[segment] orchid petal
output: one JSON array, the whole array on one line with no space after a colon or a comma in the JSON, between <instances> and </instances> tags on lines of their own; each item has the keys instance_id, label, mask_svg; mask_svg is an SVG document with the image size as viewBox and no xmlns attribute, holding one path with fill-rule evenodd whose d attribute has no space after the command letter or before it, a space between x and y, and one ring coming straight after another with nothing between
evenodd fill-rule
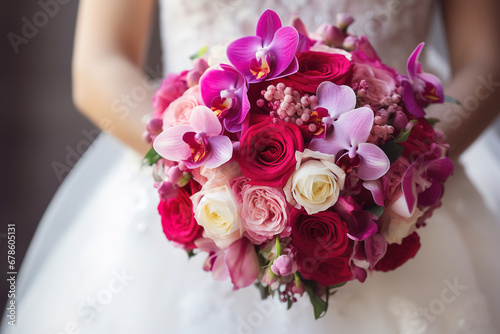
<instances>
[{"instance_id":1,"label":"orchid petal","mask_svg":"<svg viewBox=\"0 0 500 334\"><path fill-rule=\"evenodd\" d=\"M252 75L250 71L250 61L255 58L256 52L260 50L263 46L262 39L257 36L248 36L239 39L233 42L228 46L227 51L227 56L233 66L237 68L243 75L247 77Z\"/></svg>"},{"instance_id":2,"label":"orchid petal","mask_svg":"<svg viewBox=\"0 0 500 334\"><path fill-rule=\"evenodd\" d=\"M340 151L348 149L350 145L347 141L343 140L335 140L334 135L329 137L321 138L313 138L310 143L309 148L311 150L333 155L337 156Z\"/></svg>"},{"instance_id":3,"label":"orchid petal","mask_svg":"<svg viewBox=\"0 0 500 334\"><path fill-rule=\"evenodd\" d=\"M260 271L258 260L253 244L245 238L241 238L230 245L226 252L224 260L229 272L232 282L236 288L242 288L250 285L258 278Z\"/></svg>"},{"instance_id":4,"label":"orchid petal","mask_svg":"<svg viewBox=\"0 0 500 334\"><path fill-rule=\"evenodd\" d=\"M445 182L448 177L453 173L454 167L452 162L450 158L446 157L445 158L436 160L430 163L427 168L427 175L429 178L436 179L441 182Z\"/></svg>"},{"instance_id":5,"label":"orchid petal","mask_svg":"<svg viewBox=\"0 0 500 334\"><path fill-rule=\"evenodd\" d=\"M197 133L203 132L208 135L219 135L222 131L222 127L216 115L212 111L212 110L205 106L198 106L193 108L192 112L190 116L190 122L192 126Z\"/></svg>"},{"instance_id":6,"label":"orchid petal","mask_svg":"<svg viewBox=\"0 0 500 334\"><path fill-rule=\"evenodd\" d=\"M267 48L270 52L274 54L275 60L276 62L273 67L272 72L272 78L276 78L278 76L287 69L295 57L295 52L297 48L299 38L298 33L295 28L289 26L285 26L277 30L271 43Z\"/></svg>"},{"instance_id":7,"label":"orchid petal","mask_svg":"<svg viewBox=\"0 0 500 334\"><path fill-rule=\"evenodd\" d=\"M219 254L215 255L215 259L211 268L212 276L216 281L223 281L225 280L230 276L229 271L224 260L225 260L225 258L223 252L219 252L222 254Z\"/></svg>"},{"instance_id":8,"label":"orchid petal","mask_svg":"<svg viewBox=\"0 0 500 334\"><path fill-rule=\"evenodd\" d=\"M403 194L399 199L394 202L392 210L399 215L408 218L412 216L416 207L417 201L417 193L416 184L414 181L415 168L413 163L409 167L405 173L401 182Z\"/></svg>"},{"instance_id":9,"label":"orchid petal","mask_svg":"<svg viewBox=\"0 0 500 334\"><path fill-rule=\"evenodd\" d=\"M424 206L431 206L435 204L441 197L443 192L443 188L440 182L438 181L434 181L429 188L428 188L423 192L419 194L418 195L418 204Z\"/></svg>"},{"instance_id":10,"label":"orchid petal","mask_svg":"<svg viewBox=\"0 0 500 334\"><path fill-rule=\"evenodd\" d=\"M358 147L357 153L361 158L361 163L357 169L357 173L360 178L364 180L374 180L379 178L386 174L390 167L390 162L387 156L380 147L370 143L361 143Z\"/></svg>"},{"instance_id":11,"label":"orchid petal","mask_svg":"<svg viewBox=\"0 0 500 334\"><path fill-rule=\"evenodd\" d=\"M356 146L361 143L365 143L369 136L373 125L374 115L372 109L365 107L361 107L348 112L341 115L338 120L334 125L334 138L338 137L349 138L350 143L352 146Z\"/></svg>"},{"instance_id":12,"label":"orchid petal","mask_svg":"<svg viewBox=\"0 0 500 334\"><path fill-rule=\"evenodd\" d=\"M411 79L415 78L417 76L419 68L419 64L418 59L423 48L425 44L425 43L422 42L417 46L408 59L407 64L407 71Z\"/></svg>"},{"instance_id":13,"label":"orchid petal","mask_svg":"<svg viewBox=\"0 0 500 334\"><path fill-rule=\"evenodd\" d=\"M194 131L193 127L189 125L179 125L167 129L158 135L158 136L153 143L153 147L157 153L167 160L175 161L179 161L187 159L191 156L190 149L188 145L184 142L182 138L185 133Z\"/></svg>"},{"instance_id":14,"label":"orchid petal","mask_svg":"<svg viewBox=\"0 0 500 334\"><path fill-rule=\"evenodd\" d=\"M216 136L207 138L210 145L210 155L204 163L205 167L212 169L220 166L230 160L232 156L233 151L233 147L231 141L228 137L224 136Z\"/></svg>"},{"instance_id":15,"label":"orchid petal","mask_svg":"<svg viewBox=\"0 0 500 334\"><path fill-rule=\"evenodd\" d=\"M297 58L295 57L287 68L282 72L278 75L273 75L273 79L275 79L285 77L291 75L295 73L299 70L299 64Z\"/></svg>"},{"instance_id":16,"label":"orchid petal","mask_svg":"<svg viewBox=\"0 0 500 334\"><path fill-rule=\"evenodd\" d=\"M263 46L267 46L271 43L273 38L276 31L282 27L281 21L277 13L272 10L268 9L261 15L258 22L256 31L256 35L262 39Z\"/></svg>"},{"instance_id":17,"label":"orchid petal","mask_svg":"<svg viewBox=\"0 0 500 334\"><path fill-rule=\"evenodd\" d=\"M316 94L318 98L318 107L321 107L327 109L330 116L335 119L337 118L342 114L354 109L356 105L356 95L354 91L348 86L343 85L339 86L329 81L325 81L318 86Z\"/></svg>"},{"instance_id":18,"label":"orchid petal","mask_svg":"<svg viewBox=\"0 0 500 334\"><path fill-rule=\"evenodd\" d=\"M416 102L413 88L410 82L405 82L403 85L403 92L402 96L405 106L409 113L413 115L418 118L423 117L424 117L426 113L425 112L421 106Z\"/></svg>"},{"instance_id":19,"label":"orchid petal","mask_svg":"<svg viewBox=\"0 0 500 334\"><path fill-rule=\"evenodd\" d=\"M365 245L365 251L367 260L370 264L370 268L374 268L378 261L386 255L387 247L388 243L382 235L378 234L375 234L368 238L364 241Z\"/></svg>"},{"instance_id":20,"label":"orchid petal","mask_svg":"<svg viewBox=\"0 0 500 334\"><path fill-rule=\"evenodd\" d=\"M442 103L444 100L444 90L440 79L436 76L432 74L428 73L421 73L417 75L421 79L426 82L426 86L430 85L430 86L436 90L432 96L434 96L438 98L438 100L433 99L429 99L424 96L423 97L426 101L434 103ZM425 91L424 94L422 95L425 95Z\"/></svg>"},{"instance_id":21,"label":"orchid petal","mask_svg":"<svg viewBox=\"0 0 500 334\"><path fill-rule=\"evenodd\" d=\"M234 88L237 81L238 77L236 70L231 67L225 67L220 69L216 68L210 69L205 72L200 79L200 85L202 98L205 105L210 107L214 98L216 97L220 97L220 92L225 89Z\"/></svg>"},{"instance_id":22,"label":"orchid petal","mask_svg":"<svg viewBox=\"0 0 500 334\"><path fill-rule=\"evenodd\" d=\"M369 237L375 234L378 230L378 226L374 220L372 219L377 217L369 211L360 210L353 213L354 216L357 223L356 230L352 230L350 229L348 233L348 237L353 240L360 241L364 240Z\"/></svg>"},{"instance_id":23,"label":"orchid petal","mask_svg":"<svg viewBox=\"0 0 500 334\"><path fill-rule=\"evenodd\" d=\"M382 179L375 179L377 180L372 180L363 182L363 187L371 192L372 195L375 203L380 206L384 207L385 195Z\"/></svg>"}]
</instances>

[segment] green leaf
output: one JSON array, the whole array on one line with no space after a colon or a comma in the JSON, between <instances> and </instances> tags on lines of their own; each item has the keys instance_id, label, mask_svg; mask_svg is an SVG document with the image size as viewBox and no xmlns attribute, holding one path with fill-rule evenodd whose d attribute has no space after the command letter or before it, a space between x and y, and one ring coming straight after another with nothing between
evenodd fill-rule
<instances>
[{"instance_id":1,"label":"green leaf","mask_svg":"<svg viewBox=\"0 0 500 334\"><path fill-rule=\"evenodd\" d=\"M287 310L289 310L293 305L293 301L291 296L289 295L287 295Z\"/></svg>"},{"instance_id":2,"label":"green leaf","mask_svg":"<svg viewBox=\"0 0 500 334\"><path fill-rule=\"evenodd\" d=\"M383 206L375 205L371 207L366 210L374 214L375 214L379 219L382 214L384 210ZM345 284L344 282L343 284Z\"/></svg>"},{"instance_id":3,"label":"green leaf","mask_svg":"<svg viewBox=\"0 0 500 334\"><path fill-rule=\"evenodd\" d=\"M450 96L445 95L444 101L449 103L453 103L461 106L462 105L461 102L454 98Z\"/></svg>"},{"instance_id":4,"label":"green leaf","mask_svg":"<svg viewBox=\"0 0 500 334\"><path fill-rule=\"evenodd\" d=\"M277 236L276 239L276 248L277 256L278 258L281 254L281 245L279 236Z\"/></svg>"},{"instance_id":5,"label":"green leaf","mask_svg":"<svg viewBox=\"0 0 500 334\"><path fill-rule=\"evenodd\" d=\"M188 258L189 259L190 259L196 255L197 254L193 251L195 250L190 250L187 252Z\"/></svg>"},{"instance_id":6,"label":"green leaf","mask_svg":"<svg viewBox=\"0 0 500 334\"><path fill-rule=\"evenodd\" d=\"M202 56L208 51L208 46L204 46L194 54L189 57L191 58L189 59L194 60L201 57Z\"/></svg>"},{"instance_id":7,"label":"green leaf","mask_svg":"<svg viewBox=\"0 0 500 334\"><path fill-rule=\"evenodd\" d=\"M436 123L440 122L440 120L436 118L426 118L427 122L433 127L434 127Z\"/></svg>"},{"instance_id":8,"label":"green leaf","mask_svg":"<svg viewBox=\"0 0 500 334\"><path fill-rule=\"evenodd\" d=\"M383 145L381 148L387 156L389 159L391 163L392 163L398 159L402 154L404 150L404 147L400 145L393 141L390 141Z\"/></svg>"},{"instance_id":9,"label":"green leaf","mask_svg":"<svg viewBox=\"0 0 500 334\"><path fill-rule=\"evenodd\" d=\"M309 296L312 305L314 310L314 315L316 320L323 317L326 313L328 304L327 303L327 302L320 297L315 294L312 288L309 284L305 284L306 290Z\"/></svg>"},{"instance_id":10,"label":"green leaf","mask_svg":"<svg viewBox=\"0 0 500 334\"><path fill-rule=\"evenodd\" d=\"M406 142L409 136L415 122L415 120L413 120L412 119L410 128L407 131L403 131L403 129L398 136L394 141L395 143L399 143Z\"/></svg>"},{"instance_id":11,"label":"green leaf","mask_svg":"<svg viewBox=\"0 0 500 334\"><path fill-rule=\"evenodd\" d=\"M151 166L157 163L162 157L155 151L153 147L152 147L145 156L143 160L146 165Z\"/></svg>"},{"instance_id":12,"label":"green leaf","mask_svg":"<svg viewBox=\"0 0 500 334\"><path fill-rule=\"evenodd\" d=\"M328 289L336 289L341 287L347 284L347 282L343 282L335 285L328 286Z\"/></svg>"}]
</instances>

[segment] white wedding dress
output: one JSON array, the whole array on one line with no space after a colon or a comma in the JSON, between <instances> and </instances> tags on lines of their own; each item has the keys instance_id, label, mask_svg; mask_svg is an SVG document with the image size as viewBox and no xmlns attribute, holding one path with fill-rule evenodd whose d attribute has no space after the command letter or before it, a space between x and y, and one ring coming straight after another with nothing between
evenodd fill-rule
<instances>
[{"instance_id":1,"label":"white wedding dress","mask_svg":"<svg viewBox=\"0 0 500 334\"><path fill-rule=\"evenodd\" d=\"M159 334L164 333L370 333L374 334L453 333L484 334L500 332L500 293L497 287L500 277L496 246L500 237L499 213L492 215L460 166L447 184L443 205L420 232L422 246L416 257L394 272L373 274L365 283L350 282L331 298L327 316L315 322L312 308L306 295L289 310L275 299L261 302L257 289L251 287L233 292L231 282L217 282L201 268L205 254L188 260L184 251L175 247L164 238L156 208L158 200L149 169L141 167L141 158L107 135L102 135L95 142L62 185L47 210L28 252L17 282L16 327L9 326L4 315L2 333L42 334L81 333ZM431 0L386 1L382 0L330 1L289 0L285 1L199 0L166 0L161 4L163 37L167 69L176 72L189 67L188 56L204 45L247 34L253 34L258 17L265 8L274 8L285 22L293 11L299 13L311 30L324 21L334 21L336 11L348 11L358 19L351 31L369 35L385 61L402 71L407 57L419 42L426 39L435 9ZM492 131L461 159L492 206L499 207L498 135ZM429 58L440 59L434 51Z\"/></svg>"}]
</instances>

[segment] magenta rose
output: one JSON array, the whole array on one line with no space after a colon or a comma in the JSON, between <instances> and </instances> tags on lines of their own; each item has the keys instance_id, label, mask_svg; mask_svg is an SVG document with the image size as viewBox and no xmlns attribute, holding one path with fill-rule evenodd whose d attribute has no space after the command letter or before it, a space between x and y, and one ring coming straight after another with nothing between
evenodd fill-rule
<instances>
[{"instance_id":1,"label":"magenta rose","mask_svg":"<svg viewBox=\"0 0 500 334\"><path fill-rule=\"evenodd\" d=\"M353 65L344 55L320 52L307 51L300 54L297 58L299 62L299 71L292 75L278 81L284 82L288 86L290 86L302 93L315 94L318 86L325 81L329 81L339 85L350 85L353 73Z\"/></svg>"},{"instance_id":2,"label":"magenta rose","mask_svg":"<svg viewBox=\"0 0 500 334\"><path fill-rule=\"evenodd\" d=\"M352 279L352 275L349 268L349 259L353 251L353 245L347 235L347 226L337 213L330 211L323 211L309 216L305 210L301 210L293 209L290 215L290 222L292 229L291 235L293 247L296 252L299 270L303 277L307 279L316 281L325 286L341 283Z\"/></svg>"},{"instance_id":3,"label":"magenta rose","mask_svg":"<svg viewBox=\"0 0 500 334\"><path fill-rule=\"evenodd\" d=\"M290 228L288 225L288 205L282 191L276 188L264 186L247 184L241 187L241 182L235 182L233 186L233 192L241 191L237 196L241 199L241 211L242 223L245 230L245 235L255 244L261 244L277 235L282 237L286 237L290 235Z\"/></svg>"},{"instance_id":4,"label":"magenta rose","mask_svg":"<svg viewBox=\"0 0 500 334\"><path fill-rule=\"evenodd\" d=\"M200 190L199 185L192 180L186 187L180 188L178 196L165 200L160 200L158 208L164 233L168 239L180 245L185 249L192 249L196 248L194 241L202 237L203 229L197 222L194 216L192 203L190 196Z\"/></svg>"},{"instance_id":5,"label":"magenta rose","mask_svg":"<svg viewBox=\"0 0 500 334\"><path fill-rule=\"evenodd\" d=\"M159 88L153 97L153 109L154 107L153 116L155 118L161 118L165 110L170 104L173 101L182 95L188 88L186 77L188 71L184 71L179 74L172 73L167 75L163 80Z\"/></svg>"},{"instance_id":6,"label":"magenta rose","mask_svg":"<svg viewBox=\"0 0 500 334\"><path fill-rule=\"evenodd\" d=\"M396 84L397 72L393 69L383 64L366 37L362 36L356 41L356 51L352 51L352 61L354 64L354 72L352 82L355 83L360 83L361 80L366 80L368 87L366 96L364 98L365 102L374 105L379 105L384 98L388 96L391 96Z\"/></svg>"},{"instance_id":7,"label":"magenta rose","mask_svg":"<svg viewBox=\"0 0 500 334\"><path fill-rule=\"evenodd\" d=\"M296 160L295 157L295 151L304 151L304 141L300 129L295 124L287 123L282 121L276 124L269 120L256 124L247 129L240 141L239 160L240 167L243 175L251 179L250 184L256 184L277 187L283 187L295 169Z\"/></svg>"}]
</instances>

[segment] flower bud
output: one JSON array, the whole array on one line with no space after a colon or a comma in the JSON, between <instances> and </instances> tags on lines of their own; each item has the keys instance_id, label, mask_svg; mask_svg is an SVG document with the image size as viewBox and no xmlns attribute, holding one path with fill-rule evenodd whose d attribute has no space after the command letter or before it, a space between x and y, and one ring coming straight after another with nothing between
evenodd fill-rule
<instances>
[{"instance_id":1,"label":"flower bud","mask_svg":"<svg viewBox=\"0 0 500 334\"><path fill-rule=\"evenodd\" d=\"M340 13L338 14L337 15L337 25L340 29L345 30L354 22L354 18L350 15L346 13Z\"/></svg>"},{"instance_id":2,"label":"flower bud","mask_svg":"<svg viewBox=\"0 0 500 334\"><path fill-rule=\"evenodd\" d=\"M295 261L293 261L292 257L289 255L281 255L273 261L273 263L270 267L274 274L278 275L279 276L288 276L292 274L297 271L298 267Z\"/></svg>"},{"instance_id":3,"label":"flower bud","mask_svg":"<svg viewBox=\"0 0 500 334\"><path fill-rule=\"evenodd\" d=\"M327 24L323 24L316 30L315 35L325 42L324 43L332 47L341 47L345 37L341 29L333 25Z\"/></svg>"},{"instance_id":4,"label":"flower bud","mask_svg":"<svg viewBox=\"0 0 500 334\"><path fill-rule=\"evenodd\" d=\"M162 181L158 188L158 193L161 199L165 201L178 195L178 186L168 181Z\"/></svg>"},{"instance_id":5,"label":"flower bud","mask_svg":"<svg viewBox=\"0 0 500 334\"><path fill-rule=\"evenodd\" d=\"M209 66L206 60L202 58L197 58L193 63L193 69L188 72L186 76L187 83L189 87L192 87L197 85L201 76L209 67Z\"/></svg>"}]
</instances>

